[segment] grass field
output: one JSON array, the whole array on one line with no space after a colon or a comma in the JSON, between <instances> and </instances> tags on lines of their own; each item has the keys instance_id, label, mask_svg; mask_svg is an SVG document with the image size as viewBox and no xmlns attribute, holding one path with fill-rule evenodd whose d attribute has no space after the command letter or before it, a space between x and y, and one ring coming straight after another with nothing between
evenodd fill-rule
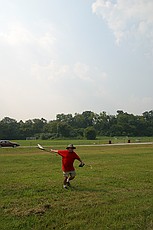
<instances>
[{"instance_id":1,"label":"grass field","mask_svg":"<svg viewBox=\"0 0 153 230\"><path fill-rule=\"evenodd\" d=\"M49 145L55 146L59 146L63 145L64 146L65 144L73 142L73 144L82 145L102 144L108 144L111 139L112 144L121 143L128 143L128 139L129 141L130 139L131 143L151 142L153 142L153 137L106 137L102 136L104 137L97 137L97 139L95 140L87 140L83 139L79 140L62 140L58 139L52 140L41 140L41 143L46 146L51 146ZM17 140L18 143L22 146L36 146L38 142L38 140Z\"/></svg>"},{"instance_id":2,"label":"grass field","mask_svg":"<svg viewBox=\"0 0 153 230\"><path fill-rule=\"evenodd\" d=\"M153 230L153 144L149 145L101 146L78 146L76 151L81 157L86 164L92 164L92 168L85 166L81 168L78 167L79 161L75 162L77 175L74 181L72 181L72 188L65 190L62 187L63 176L61 170L61 157L53 154L41 151L35 147L4 148L0 148L0 230L18 229L27 230L33 229L34 230L52 229L61 230L103 230L107 229L114 230L136 230L140 229L145 230ZM65 148L66 144L63 141L62 145L54 145L55 148Z\"/></svg>"}]
</instances>

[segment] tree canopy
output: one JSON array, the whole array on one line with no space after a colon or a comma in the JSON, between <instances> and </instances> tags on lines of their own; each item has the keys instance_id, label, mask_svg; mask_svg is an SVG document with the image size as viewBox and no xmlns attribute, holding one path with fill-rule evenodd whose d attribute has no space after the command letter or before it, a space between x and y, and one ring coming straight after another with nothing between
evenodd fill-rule
<instances>
[{"instance_id":1,"label":"tree canopy","mask_svg":"<svg viewBox=\"0 0 153 230\"><path fill-rule=\"evenodd\" d=\"M85 138L90 139L94 139L98 136L153 136L153 110L149 111L145 111L142 115L136 115L130 114L121 110L118 110L116 115L109 115L103 111L98 114L91 111L85 111L81 114L75 112L74 116L71 114L57 114L56 119L48 121L45 118L28 120L24 122L21 120L18 122L14 119L8 117L4 117L0 122L0 139L25 139L29 137L34 137L38 139L43 139L66 138L74 138L81 139Z\"/></svg>"}]
</instances>

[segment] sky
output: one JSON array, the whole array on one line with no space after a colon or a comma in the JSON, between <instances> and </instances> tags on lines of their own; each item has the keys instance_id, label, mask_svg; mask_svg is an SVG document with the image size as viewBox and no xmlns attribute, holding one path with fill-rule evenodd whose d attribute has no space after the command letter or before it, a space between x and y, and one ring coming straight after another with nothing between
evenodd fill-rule
<instances>
[{"instance_id":1,"label":"sky","mask_svg":"<svg viewBox=\"0 0 153 230\"><path fill-rule=\"evenodd\" d=\"M91 111L98 114L104 111L108 114L113 115L119 110L137 115L141 115L143 112L153 110L153 1L151 0L37 0L0 0L0 108L0 120L7 117L23 121L36 118L49 120L56 119L56 115L61 113L70 114L81 113L85 111Z\"/></svg>"}]
</instances>

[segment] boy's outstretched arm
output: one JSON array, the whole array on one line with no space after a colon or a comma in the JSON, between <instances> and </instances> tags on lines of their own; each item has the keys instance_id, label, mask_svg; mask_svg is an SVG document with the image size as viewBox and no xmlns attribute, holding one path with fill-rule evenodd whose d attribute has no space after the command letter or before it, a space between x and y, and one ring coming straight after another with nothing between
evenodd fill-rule
<instances>
[{"instance_id":1,"label":"boy's outstretched arm","mask_svg":"<svg viewBox=\"0 0 153 230\"><path fill-rule=\"evenodd\" d=\"M50 149L51 152L58 153L58 150Z\"/></svg>"}]
</instances>

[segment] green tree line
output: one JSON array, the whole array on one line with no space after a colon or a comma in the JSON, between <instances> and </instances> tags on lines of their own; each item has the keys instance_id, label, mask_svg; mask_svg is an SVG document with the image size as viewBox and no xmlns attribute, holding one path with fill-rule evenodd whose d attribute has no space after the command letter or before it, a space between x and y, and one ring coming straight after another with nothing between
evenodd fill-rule
<instances>
[{"instance_id":1,"label":"green tree line","mask_svg":"<svg viewBox=\"0 0 153 230\"><path fill-rule=\"evenodd\" d=\"M29 119L24 122L21 120L18 122L14 119L8 117L4 117L0 122L0 139L26 139L32 137L39 139L44 139L67 138L74 138L81 139L85 138L90 139L94 139L98 136L153 136L153 110L144 112L142 115L136 115L130 114L121 110L118 110L116 115L109 115L103 111L98 114L91 111L84 111L82 114L76 113L74 115L70 114L57 114L55 120L48 121L44 118L38 119Z\"/></svg>"}]
</instances>

